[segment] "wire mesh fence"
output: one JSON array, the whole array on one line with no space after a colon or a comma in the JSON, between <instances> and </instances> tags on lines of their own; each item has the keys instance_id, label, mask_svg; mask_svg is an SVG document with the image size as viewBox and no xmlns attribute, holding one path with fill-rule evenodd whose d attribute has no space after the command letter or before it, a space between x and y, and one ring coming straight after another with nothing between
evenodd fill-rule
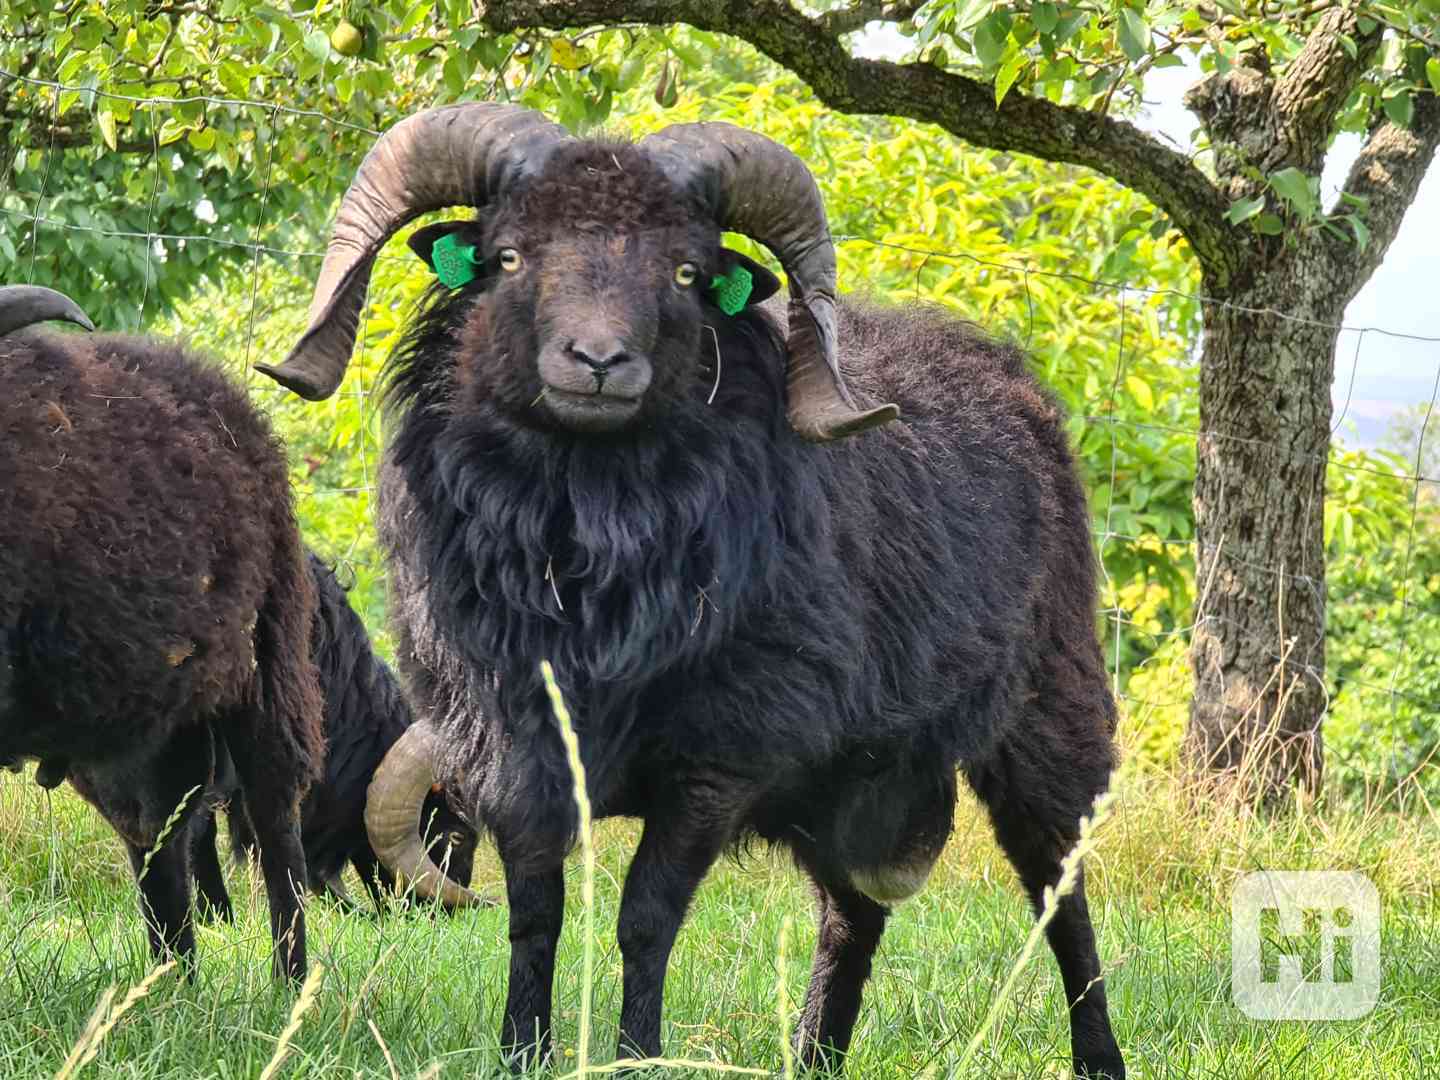
<instances>
[{"instance_id":1,"label":"wire mesh fence","mask_svg":"<svg viewBox=\"0 0 1440 1080\"><path fill-rule=\"evenodd\" d=\"M113 229L85 222L69 211L52 179L51 166L63 148L56 145L56 125L38 157L39 191L22 191L12 181L13 158L0 173L0 214L26 280L39 285L38 257L80 232L133 243L143 257L139 320L149 330L190 332L151 291L152 264L195 248L239 254L245 262L242 346L224 357L268 410L280 409L288 392L253 372L253 364L288 350L303 323L303 310L293 303L279 310L262 285L268 272L275 268L302 281L313 281L324 253L320 242L299 247L274 242L276 222L270 220L275 141L260 138L281 119L313 126L318 135L332 129L367 138L379 133L318 108L239 98L124 95L0 70L0 78L49 94L58 120L63 94L115 99L155 115L181 106L239 110L254 118L257 137L253 168L260 181L256 218L243 239L221 220L212 231L169 232L155 228L157 202L166 183L165 149L152 122L152 146L142 167L150 172L146 229ZM917 298L922 277L938 266L964 266L1014 282L1019 302L1003 318L1012 336L1029 350L1038 347L1034 286L1043 280L1107 300L1118 310L1113 344L1094 374L1097 392L1070 413L1079 433L1098 430L1109 445L1108 483L1097 483L1092 504L1095 544L1103 565L1120 548L1147 548L1193 567L1198 553L1192 525L1181 534L1122 527L1125 508L1119 436L1125 431L1177 437L1192 448L1198 438L1270 447L1267 439L1170 423L1139 408L1118 407L1127 390L1127 365L1147 343L1142 307L1182 302L1206 308L1232 304L1193 293L1046 269L1027 262L1023 246L1016 246L1013 260L1000 261L963 250L929 248L878 236L837 234L840 249L883 252L912 264ZM1339 383L1345 387L1334 415L1331 436L1339 434L1351 409L1356 379L1379 342L1403 340L1423 346L1435 374L1413 454L1400 469L1391 458L1330 452L1310 455L1315 470L1324 470L1329 503L1343 509L1355 476L1400 485L1409 504L1404 524L1388 538L1388 551L1399 567L1400 581L1327 583L1326 567L1259 564L1222 548L1215 555L1294 587L1329 592L1329 601L1400 607L1386 663L1346 677L1343 688L1392 713L1402 704L1425 713L1433 708L1433 693L1413 685L1415 673L1434 665L1434 641L1412 641L1412 617L1418 605L1433 609L1432 587L1414 573L1417 549L1430 542L1423 510L1427 481L1421 470L1427 445L1436 438L1434 415L1440 392L1440 327L1434 335L1403 333L1380 326L1332 325L1342 340ZM344 451L353 459L348 479L318 479L301 485L301 500L313 506L355 504L366 517L383 437L376 397L385 344L404 315L378 282L361 328L362 354L337 397L358 404L358 425L345 435ZM1136 617L1144 594L1127 593L1108 571L1102 616L1115 688L1132 712L1184 706L1184 693L1160 694L1138 686L1123 643L1134 638L1151 658L1168 642L1185 644L1198 626L1224 617L1201 606L1163 626ZM351 572L382 583L384 570L362 524L345 538L308 536L318 549ZM1305 678L1327 679L1311 657L1287 652L1278 641L1272 653L1276 663ZM1254 317L1314 323L1289 311L1240 308ZM381 255L380 263L407 265L406 257ZM333 201L340 191L313 193L318 201ZM1193 369L1197 343L1191 341L1188 366ZM365 612L378 632L377 611Z\"/></svg>"}]
</instances>

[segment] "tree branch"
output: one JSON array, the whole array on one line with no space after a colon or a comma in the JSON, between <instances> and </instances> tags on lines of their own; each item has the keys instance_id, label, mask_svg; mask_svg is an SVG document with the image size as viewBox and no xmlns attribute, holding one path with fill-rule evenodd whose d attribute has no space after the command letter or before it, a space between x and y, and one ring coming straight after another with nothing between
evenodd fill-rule
<instances>
[{"instance_id":1,"label":"tree branch","mask_svg":"<svg viewBox=\"0 0 1440 1080\"><path fill-rule=\"evenodd\" d=\"M1381 45L1384 28L1377 24L1367 36L1360 33L1358 16L1347 7L1330 7L1319 19L1302 48L1276 83L1272 99L1275 134L1290 150L1286 162L1314 175L1320 172L1334 119ZM1347 38L1353 51L1345 47Z\"/></svg>"},{"instance_id":2,"label":"tree branch","mask_svg":"<svg viewBox=\"0 0 1440 1080\"><path fill-rule=\"evenodd\" d=\"M639 21L661 25L683 22L702 30L723 33L745 40L807 82L825 105L846 112L896 115L935 124L971 144L1091 167L1148 196L1184 233L1205 268L1212 288L1226 287L1240 254L1234 231L1222 218L1228 204L1209 179L1184 156L1124 121L1012 92L998 108L990 85L923 63L899 63L854 58L847 53L832 26L848 27L855 16L831 20L807 17L784 0L478 0L481 21L498 33L533 27L560 29L603 23ZM869 12L866 0L858 0L848 12Z\"/></svg>"},{"instance_id":3,"label":"tree branch","mask_svg":"<svg viewBox=\"0 0 1440 1080\"><path fill-rule=\"evenodd\" d=\"M861 29L870 21L902 22L912 17L926 0L902 0L892 3L881 0L855 0L849 6L832 10L820 16L816 21L826 34L834 37Z\"/></svg>"},{"instance_id":4,"label":"tree branch","mask_svg":"<svg viewBox=\"0 0 1440 1080\"><path fill-rule=\"evenodd\" d=\"M1408 129L1387 121L1374 128L1353 166L1342 190L1344 194L1363 201L1364 209L1358 211L1369 230L1371 239L1362 253L1354 244L1334 238L1327 239L1329 257L1335 264L1349 269L1352 284L1345 302L1349 301L1379 265L1395 236L1440 145L1440 94L1417 95L1411 125Z\"/></svg>"},{"instance_id":5,"label":"tree branch","mask_svg":"<svg viewBox=\"0 0 1440 1080\"><path fill-rule=\"evenodd\" d=\"M1247 56L1246 62L1222 74L1212 74L1185 93L1184 103L1200 118L1215 151L1215 168L1229 199L1248 197L1265 191L1264 180L1253 175L1252 169L1266 175L1290 166L1314 176L1320 173L1334 119L1380 46L1384 29L1377 24L1367 36L1360 33L1358 17L1346 7L1331 7L1321 15L1300 51L1278 78L1272 77L1262 54ZM1356 47L1353 57L1345 45L1346 38Z\"/></svg>"}]
</instances>

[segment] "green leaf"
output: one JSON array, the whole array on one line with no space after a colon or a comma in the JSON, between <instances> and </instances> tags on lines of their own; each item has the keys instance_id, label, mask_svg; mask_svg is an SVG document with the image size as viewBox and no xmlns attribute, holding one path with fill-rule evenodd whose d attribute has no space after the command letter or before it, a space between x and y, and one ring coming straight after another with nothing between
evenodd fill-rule
<instances>
[{"instance_id":1,"label":"green leaf","mask_svg":"<svg viewBox=\"0 0 1440 1080\"><path fill-rule=\"evenodd\" d=\"M591 51L583 46L577 46L566 38L561 37L550 40L552 64L569 71L576 71L589 65L593 59Z\"/></svg>"},{"instance_id":2,"label":"green leaf","mask_svg":"<svg viewBox=\"0 0 1440 1080\"><path fill-rule=\"evenodd\" d=\"M1396 125L1402 127L1410 127L1413 116L1413 100L1408 88L1384 99L1383 108L1388 118Z\"/></svg>"},{"instance_id":3,"label":"green leaf","mask_svg":"<svg viewBox=\"0 0 1440 1080\"><path fill-rule=\"evenodd\" d=\"M647 57L642 53L632 53L620 66L616 81L616 89L623 92L632 89L643 75L646 67Z\"/></svg>"},{"instance_id":4,"label":"green leaf","mask_svg":"<svg viewBox=\"0 0 1440 1080\"><path fill-rule=\"evenodd\" d=\"M999 64L1005 53L1012 17L1006 12L995 12L983 19L976 28L973 38L976 56L987 69L992 68Z\"/></svg>"},{"instance_id":5,"label":"green leaf","mask_svg":"<svg viewBox=\"0 0 1440 1080\"><path fill-rule=\"evenodd\" d=\"M1429 83L1436 93L1440 93L1440 57L1430 57L1425 64L1425 73Z\"/></svg>"},{"instance_id":6,"label":"green leaf","mask_svg":"<svg viewBox=\"0 0 1440 1080\"><path fill-rule=\"evenodd\" d=\"M954 14L954 31L961 31L967 30L980 21L991 5L990 0L965 0Z\"/></svg>"},{"instance_id":7,"label":"green leaf","mask_svg":"<svg viewBox=\"0 0 1440 1080\"><path fill-rule=\"evenodd\" d=\"M1128 7L1121 9L1117 26L1117 36L1120 47L1132 62L1138 62L1148 53L1151 40L1149 27L1141 14Z\"/></svg>"},{"instance_id":8,"label":"green leaf","mask_svg":"<svg viewBox=\"0 0 1440 1080\"><path fill-rule=\"evenodd\" d=\"M1281 218L1273 213L1268 212L1260 214L1255 220L1254 227L1258 232L1267 235L1280 235L1284 230L1284 224Z\"/></svg>"},{"instance_id":9,"label":"green leaf","mask_svg":"<svg viewBox=\"0 0 1440 1080\"><path fill-rule=\"evenodd\" d=\"M1305 173L1294 167L1288 167L1270 174L1269 183L1273 190L1292 207L1299 217L1309 220L1319 206L1311 185L1311 180Z\"/></svg>"},{"instance_id":10,"label":"green leaf","mask_svg":"<svg viewBox=\"0 0 1440 1080\"><path fill-rule=\"evenodd\" d=\"M1363 253L1368 245L1370 236L1369 229L1358 215L1352 214L1346 217L1354 233L1357 247Z\"/></svg>"},{"instance_id":11,"label":"green leaf","mask_svg":"<svg viewBox=\"0 0 1440 1080\"><path fill-rule=\"evenodd\" d=\"M1045 2L1035 4L1031 11L1031 18L1037 30L1042 34L1049 35L1055 30L1059 23L1059 14L1056 4Z\"/></svg>"},{"instance_id":12,"label":"green leaf","mask_svg":"<svg viewBox=\"0 0 1440 1080\"><path fill-rule=\"evenodd\" d=\"M96 117L103 141L112 152L117 150L117 128L115 114L103 103Z\"/></svg>"},{"instance_id":13,"label":"green leaf","mask_svg":"<svg viewBox=\"0 0 1440 1080\"><path fill-rule=\"evenodd\" d=\"M245 98L249 96L249 80L240 65L230 61L225 61L220 64L218 71L218 78L227 93L234 97Z\"/></svg>"},{"instance_id":14,"label":"green leaf","mask_svg":"<svg viewBox=\"0 0 1440 1080\"><path fill-rule=\"evenodd\" d=\"M1028 66L1029 56L1021 50L1016 50L1012 55L1008 57L997 73L995 81L995 103L998 108L1022 71Z\"/></svg>"},{"instance_id":15,"label":"green leaf","mask_svg":"<svg viewBox=\"0 0 1440 1080\"><path fill-rule=\"evenodd\" d=\"M1154 410L1154 397L1153 392L1149 384L1135 375L1128 375L1125 380L1127 387L1136 401L1147 413Z\"/></svg>"},{"instance_id":16,"label":"green leaf","mask_svg":"<svg viewBox=\"0 0 1440 1080\"><path fill-rule=\"evenodd\" d=\"M316 29L306 34L303 40L304 49L319 61L329 61L331 50L329 36L322 30Z\"/></svg>"},{"instance_id":17,"label":"green leaf","mask_svg":"<svg viewBox=\"0 0 1440 1080\"><path fill-rule=\"evenodd\" d=\"M1089 15L1083 10L1078 9L1062 19L1055 32L1054 37L1057 44L1063 44L1082 26L1088 21Z\"/></svg>"},{"instance_id":18,"label":"green leaf","mask_svg":"<svg viewBox=\"0 0 1440 1080\"><path fill-rule=\"evenodd\" d=\"M160 145L166 145L174 142L184 137L189 129L189 125L172 117L165 120L158 134L158 141Z\"/></svg>"},{"instance_id":19,"label":"green leaf","mask_svg":"<svg viewBox=\"0 0 1440 1080\"><path fill-rule=\"evenodd\" d=\"M1265 202L1264 197L1255 197L1248 199L1239 199L1231 204L1225 215L1226 219L1232 224L1239 224L1257 215L1263 209Z\"/></svg>"}]
</instances>

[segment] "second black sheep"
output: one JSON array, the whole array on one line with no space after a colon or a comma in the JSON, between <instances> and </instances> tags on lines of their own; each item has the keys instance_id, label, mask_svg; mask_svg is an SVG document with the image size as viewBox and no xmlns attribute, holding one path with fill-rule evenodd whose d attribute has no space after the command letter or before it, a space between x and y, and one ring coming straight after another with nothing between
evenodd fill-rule
<instances>
[{"instance_id":1,"label":"second black sheep","mask_svg":"<svg viewBox=\"0 0 1440 1080\"><path fill-rule=\"evenodd\" d=\"M319 673L323 704L326 762L323 776L309 791L301 805L302 840L311 892L350 902L340 878L347 863L351 864L377 907L387 895L401 893L401 884L376 852L410 845L410 818L396 823L398 830L377 822L376 836L366 831L366 796L387 753L413 722L413 714L392 671L374 652L363 622L349 605L344 588L326 563L310 552L307 562L318 600L311 636L312 655ZM244 860L255 847L243 793L222 760L208 798L192 823L192 866L203 913L229 920L232 910L217 853L216 810L226 808L235 858ZM425 851L433 865L443 868L447 877L439 894L447 907L458 908L481 901L469 888L478 834L449 807L439 786L426 794L421 821L426 833ZM393 769L381 772L378 791L393 783Z\"/></svg>"}]
</instances>

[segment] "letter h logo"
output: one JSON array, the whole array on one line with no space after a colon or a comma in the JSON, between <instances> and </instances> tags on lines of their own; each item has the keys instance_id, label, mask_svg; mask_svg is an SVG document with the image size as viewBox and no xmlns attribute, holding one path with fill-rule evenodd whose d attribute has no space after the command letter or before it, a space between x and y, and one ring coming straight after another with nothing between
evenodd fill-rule
<instances>
[{"instance_id":1,"label":"letter h logo","mask_svg":"<svg viewBox=\"0 0 1440 1080\"><path fill-rule=\"evenodd\" d=\"M1275 871L1250 873L1238 881L1232 895L1232 991L1235 1004L1251 1018L1277 1020L1354 1019L1366 1015L1377 1003L1380 983L1379 945L1380 917L1378 894L1373 884L1363 873Z\"/></svg>"}]
</instances>

